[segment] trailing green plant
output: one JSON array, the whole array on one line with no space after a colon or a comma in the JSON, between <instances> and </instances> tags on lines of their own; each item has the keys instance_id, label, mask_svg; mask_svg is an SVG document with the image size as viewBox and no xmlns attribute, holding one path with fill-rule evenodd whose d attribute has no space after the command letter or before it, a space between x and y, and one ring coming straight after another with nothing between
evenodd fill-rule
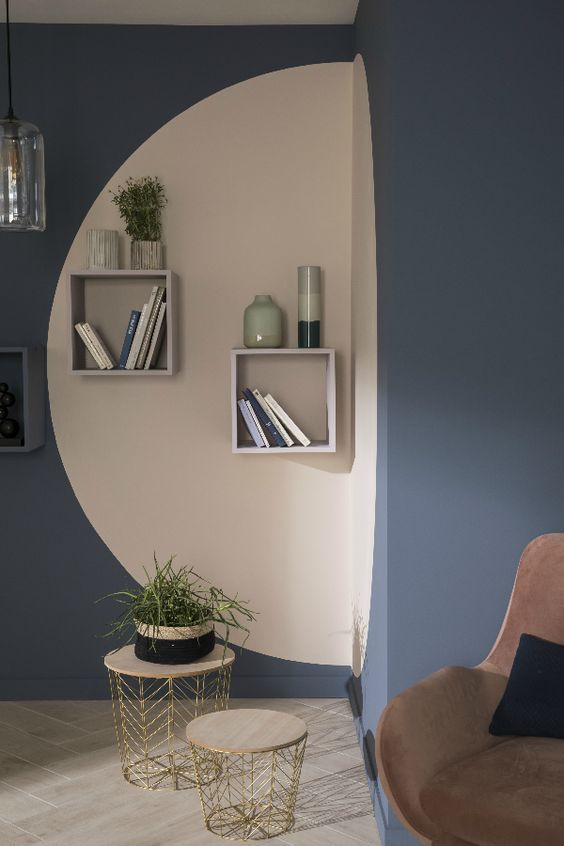
<instances>
[{"instance_id":1,"label":"trailing green plant","mask_svg":"<svg viewBox=\"0 0 564 846\"><path fill-rule=\"evenodd\" d=\"M120 216L125 222L125 232L135 241L160 241L162 228L161 215L162 209L167 202L164 191L164 187L157 177L146 176L138 178L128 178L123 186L119 185L116 192L109 191L113 195L112 201L118 208Z\"/></svg>"},{"instance_id":2,"label":"trailing green plant","mask_svg":"<svg viewBox=\"0 0 564 846\"><path fill-rule=\"evenodd\" d=\"M226 644L232 628L246 633L244 643L249 635L248 624L256 619L255 614L249 609L247 601L239 599L238 594L233 597L228 596L223 590L209 583L191 568L184 567L173 569L173 555L161 566L154 555L155 572L153 576L143 567L148 582L136 589L117 591L103 598L112 598L125 608L112 625L106 636L116 635L127 638L127 642L132 641L138 623L147 624L152 632L162 627L173 627L197 626L210 621L222 628L221 636Z\"/></svg>"}]
</instances>

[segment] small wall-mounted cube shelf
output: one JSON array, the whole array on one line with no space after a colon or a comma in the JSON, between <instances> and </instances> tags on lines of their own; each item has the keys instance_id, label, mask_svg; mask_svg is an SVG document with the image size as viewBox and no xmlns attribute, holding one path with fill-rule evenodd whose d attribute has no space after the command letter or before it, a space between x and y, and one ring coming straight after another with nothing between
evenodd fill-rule
<instances>
[{"instance_id":1,"label":"small wall-mounted cube shelf","mask_svg":"<svg viewBox=\"0 0 564 846\"><path fill-rule=\"evenodd\" d=\"M90 376L172 376L176 371L176 298L177 276L169 270L86 270L70 272L68 279L68 323L69 367L72 374ZM74 328L76 322L89 322L100 334L114 359L118 361L132 309L140 310L148 300L153 285L163 285L166 289L166 333L156 366L148 370L99 369Z\"/></svg>"},{"instance_id":2,"label":"small wall-mounted cube shelf","mask_svg":"<svg viewBox=\"0 0 564 846\"><path fill-rule=\"evenodd\" d=\"M43 347L0 347L0 382L8 383L10 391L15 395L15 404L8 408L9 416L18 421L21 429L17 436L22 439L21 445L3 445L0 437L0 453L28 453L44 445L45 441L45 351Z\"/></svg>"},{"instance_id":3,"label":"small wall-mounted cube shelf","mask_svg":"<svg viewBox=\"0 0 564 846\"><path fill-rule=\"evenodd\" d=\"M232 453L282 454L336 452L336 400L335 377L335 350L322 348L316 349L290 348L271 349L260 348L256 349L235 349L231 351L231 389ZM242 396L242 389L247 388L257 388L263 394L270 393L313 443L308 446L258 448L250 438L238 409L237 402Z\"/></svg>"}]
</instances>

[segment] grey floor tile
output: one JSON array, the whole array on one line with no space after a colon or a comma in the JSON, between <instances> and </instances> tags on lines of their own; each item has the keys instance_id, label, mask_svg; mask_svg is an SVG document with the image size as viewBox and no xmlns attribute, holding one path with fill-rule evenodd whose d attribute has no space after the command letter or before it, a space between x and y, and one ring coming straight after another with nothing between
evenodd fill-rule
<instances>
[{"instance_id":1,"label":"grey floor tile","mask_svg":"<svg viewBox=\"0 0 564 846\"><path fill-rule=\"evenodd\" d=\"M72 753L73 756L57 762L54 766L56 772L71 779L81 777L89 772L96 772L110 767L119 763L119 753L115 744L84 753Z\"/></svg>"},{"instance_id":2,"label":"grey floor tile","mask_svg":"<svg viewBox=\"0 0 564 846\"><path fill-rule=\"evenodd\" d=\"M329 711L333 710L337 711L345 706L348 706L348 700L343 698L342 699L326 698L307 698L296 700L301 703L317 709Z\"/></svg>"},{"instance_id":3,"label":"grey floor tile","mask_svg":"<svg viewBox=\"0 0 564 846\"><path fill-rule=\"evenodd\" d=\"M349 836L328 826L319 827L296 831L284 834L284 842L290 846L354 846L358 846L358 839ZM366 846L377 846L379 841L374 842L366 841Z\"/></svg>"},{"instance_id":4,"label":"grey floor tile","mask_svg":"<svg viewBox=\"0 0 564 846\"><path fill-rule=\"evenodd\" d=\"M19 820L28 816L34 813L42 813L53 808L52 804L47 802L21 790L12 787L4 783L0 782L0 818L12 823L19 823Z\"/></svg>"},{"instance_id":5,"label":"grey floor tile","mask_svg":"<svg viewBox=\"0 0 564 846\"><path fill-rule=\"evenodd\" d=\"M91 733L100 731L104 729L114 729L114 720L112 710L109 710L77 719L74 723L76 727L81 729L86 732Z\"/></svg>"},{"instance_id":6,"label":"grey floor tile","mask_svg":"<svg viewBox=\"0 0 564 846\"><path fill-rule=\"evenodd\" d=\"M0 724L11 726L41 739L54 743L63 743L84 736L85 731L59 719L30 710L16 703L0 701Z\"/></svg>"},{"instance_id":7,"label":"grey floor tile","mask_svg":"<svg viewBox=\"0 0 564 846\"><path fill-rule=\"evenodd\" d=\"M308 761L312 765L329 773L345 773L350 772L353 778L353 773L357 773L357 780L366 781L364 765L360 754L352 754L336 752L327 752L327 750L310 747Z\"/></svg>"},{"instance_id":8,"label":"grey floor tile","mask_svg":"<svg viewBox=\"0 0 564 846\"><path fill-rule=\"evenodd\" d=\"M29 846L40 843L40 839L24 831L20 828L3 820L0 819L0 846Z\"/></svg>"},{"instance_id":9,"label":"grey floor tile","mask_svg":"<svg viewBox=\"0 0 564 846\"><path fill-rule=\"evenodd\" d=\"M32 793L56 784L67 783L67 779L45 768L8 754L0 753L0 780L14 787L26 790Z\"/></svg>"},{"instance_id":10,"label":"grey floor tile","mask_svg":"<svg viewBox=\"0 0 564 846\"><path fill-rule=\"evenodd\" d=\"M64 722L72 723L79 719L98 713L97 708L99 703L86 700L75 701L63 700L32 700L16 703L29 710L47 716L62 720Z\"/></svg>"},{"instance_id":11,"label":"grey floor tile","mask_svg":"<svg viewBox=\"0 0 564 846\"><path fill-rule=\"evenodd\" d=\"M58 772L60 763L76 756L78 754L59 745L44 741L25 732L0 724L0 752L16 755L28 761Z\"/></svg>"},{"instance_id":12,"label":"grey floor tile","mask_svg":"<svg viewBox=\"0 0 564 846\"><path fill-rule=\"evenodd\" d=\"M337 823L332 826L335 830L351 837L355 837L363 843L370 844L376 846L380 845L380 840L375 818L371 810L366 815L355 818L342 823Z\"/></svg>"},{"instance_id":13,"label":"grey floor tile","mask_svg":"<svg viewBox=\"0 0 564 846\"><path fill-rule=\"evenodd\" d=\"M116 736L113 726L91 733L82 733L80 737L75 739L70 740L64 743L65 748L80 754L116 746Z\"/></svg>"}]
</instances>

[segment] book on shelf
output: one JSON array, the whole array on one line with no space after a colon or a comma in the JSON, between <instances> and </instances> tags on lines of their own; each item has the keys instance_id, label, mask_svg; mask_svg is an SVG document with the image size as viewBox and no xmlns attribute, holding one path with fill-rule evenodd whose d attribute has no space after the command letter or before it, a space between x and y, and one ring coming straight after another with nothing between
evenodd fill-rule
<instances>
[{"instance_id":1,"label":"book on shelf","mask_svg":"<svg viewBox=\"0 0 564 846\"><path fill-rule=\"evenodd\" d=\"M271 437L276 446L281 447L286 447L287 445L284 439L271 419L267 414L253 393L249 388L244 388L243 393L244 397L249 400L261 425L266 433Z\"/></svg>"},{"instance_id":2,"label":"book on shelf","mask_svg":"<svg viewBox=\"0 0 564 846\"><path fill-rule=\"evenodd\" d=\"M144 334L144 327L146 327L147 303L145 303L142 308L141 315L139 319L135 333L127 360L125 370L135 369L135 365Z\"/></svg>"},{"instance_id":3,"label":"book on shelf","mask_svg":"<svg viewBox=\"0 0 564 846\"><path fill-rule=\"evenodd\" d=\"M245 399L246 404L262 439L265 447L270 448L270 443L260 422L249 400Z\"/></svg>"},{"instance_id":4,"label":"book on shelf","mask_svg":"<svg viewBox=\"0 0 564 846\"><path fill-rule=\"evenodd\" d=\"M275 428L281 435L287 447L291 446L295 443L280 421L275 413L265 400L261 393L255 388L252 392L273 424Z\"/></svg>"},{"instance_id":5,"label":"book on shelf","mask_svg":"<svg viewBox=\"0 0 564 846\"><path fill-rule=\"evenodd\" d=\"M240 399L238 402L238 406L245 425L257 448L264 448L265 445L253 418L250 414L246 399Z\"/></svg>"},{"instance_id":6,"label":"book on shelf","mask_svg":"<svg viewBox=\"0 0 564 846\"><path fill-rule=\"evenodd\" d=\"M98 355L89 338L86 334L81 323L79 322L74 325L75 330L81 339L84 345L100 369L106 369L106 366L102 360Z\"/></svg>"},{"instance_id":7,"label":"book on shelf","mask_svg":"<svg viewBox=\"0 0 564 846\"><path fill-rule=\"evenodd\" d=\"M92 336L85 330L85 324L78 322L74 327L77 333L83 342L86 348L100 369L109 369L106 361L97 345L95 344Z\"/></svg>"},{"instance_id":8,"label":"book on shelf","mask_svg":"<svg viewBox=\"0 0 564 846\"><path fill-rule=\"evenodd\" d=\"M311 441L298 426L295 422L279 404L269 392L264 398L267 403L278 418L286 428L302 446L306 447L310 445Z\"/></svg>"},{"instance_id":9,"label":"book on shelf","mask_svg":"<svg viewBox=\"0 0 564 846\"><path fill-rule=\"evenodd\" d=\"M160 305L156 322L153 331L144 366L145 370L155 367L162 343L166 328L166 302L162 301Z\"/></svg>"},{"instance_id":10,"label":"book on shelf","mask_svg":"<svg viewBox=\"0 0 564 846\"><path fill-rule=\"evenodd\" d=\"M154 329L159 315L160 307L163 301L166 290L164 286L154 286L152 290L150 298L147 305L146 320L146 324L135 365L135 369L144 369L145 362L147 357Z\"/></svg>"},{"instance_id":11,"label":"book on shelf","mask_svg":"<svg viewBox=\"0 0 564 846\"><path fill-rule=\"evenodd\" d=\"M132 310L129 319L118 364L118 369L125 369L126 367L127 361L136 330L141 314L141 312L137 310Z\"/></svg>"},{"instance_id":12,"label":"book on shelf","mask_svg":"<svg viewBox=\"0 0 564 846\"><path fill-rule=\"evenodd\" d=\"M90 323L86 322L82 324L86 333L90 338L101 355L102 359L105 363L107 369L113 369L116 365L116 363L103 340L97 330L92 327Z\"/></svg>"}]
</instances>

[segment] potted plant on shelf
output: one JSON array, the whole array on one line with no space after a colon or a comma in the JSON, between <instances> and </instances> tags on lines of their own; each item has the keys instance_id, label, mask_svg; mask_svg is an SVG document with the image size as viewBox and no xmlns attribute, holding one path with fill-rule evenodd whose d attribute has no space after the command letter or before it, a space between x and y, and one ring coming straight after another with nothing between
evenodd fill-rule
<instances>
[{"instance_id":1,"label":"potted plant on shelf","mask_svg":"<svg viewBox=\"0 0 564 846\"><path fill-rule=\"evenodd\" d=\"M125 231L131 238L131 269L161 269L163 265L161 236L162 230L161 212L167 201L165 195L163 186L157 177L145 176L137 178L128 178L123 186L119 185L116 192L109 191L113 196L112 201L118 208L120 216L125 222Z\"/></svg>"},{"instance_id":2,"label":"potted plant on shelf","mask_svg":"<svg viewBox=\"0 0 564 846\"><path fill-rule=\"evenodd\" d=\"M172 557L161 566L154 555L155 574L151 576L146 569L147 583L134 590L123 590L108 595L125 607L122 613L113 623L108 635L116 634L127 637L127 643L135 637L135 655L142 660L157 663L172 664L189 663L211 652L215 645L215 627L219 626L222 639L226 645L232 628L249 634L247 624L256 619L247 602L225 594L223 590L208 583L190 568L182 567L174 570Z\"/></svg>"}]
</instances>

